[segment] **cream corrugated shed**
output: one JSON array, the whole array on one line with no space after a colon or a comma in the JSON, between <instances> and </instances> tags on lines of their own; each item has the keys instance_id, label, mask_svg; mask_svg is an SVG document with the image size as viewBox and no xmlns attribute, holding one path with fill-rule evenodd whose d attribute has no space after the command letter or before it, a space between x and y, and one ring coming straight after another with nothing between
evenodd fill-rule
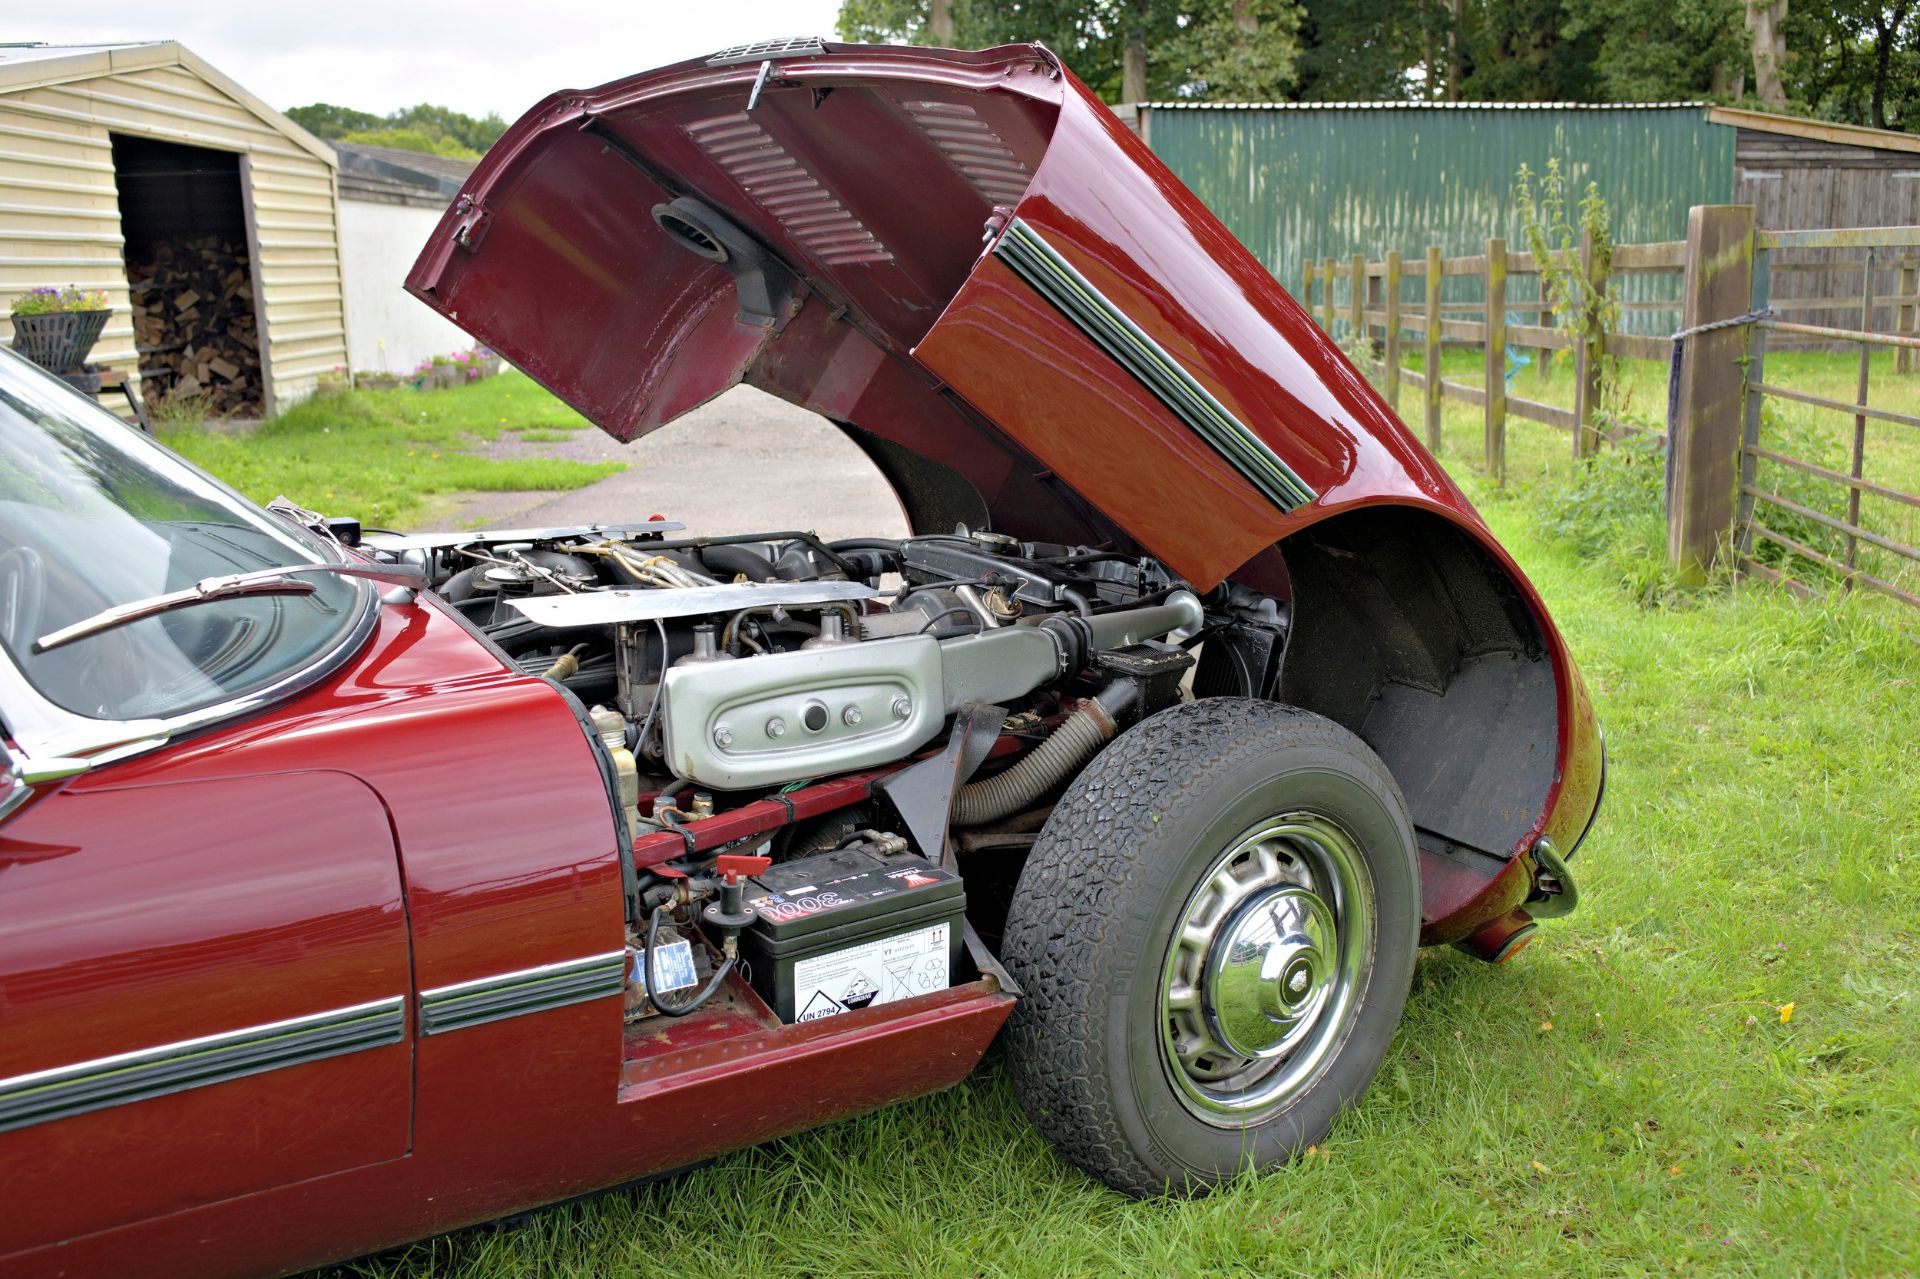
<instances>
[{"instance_id":1,"label":"cream corrugated shed","mask_svg":"<svg viewBox=\"0 0 1920 1279\"><path fill-rule=\"evenodd\" d=\"M0 45L0 324L9 300L34 286L72 284L107 291L114 314L91 360L128 371L137 366L112 139L117 134L238 154L268 412L280 410L313 392L317 376L347 361L335 157L331 149L175 41L91 46Z\"/></svg>"}]
</instances>

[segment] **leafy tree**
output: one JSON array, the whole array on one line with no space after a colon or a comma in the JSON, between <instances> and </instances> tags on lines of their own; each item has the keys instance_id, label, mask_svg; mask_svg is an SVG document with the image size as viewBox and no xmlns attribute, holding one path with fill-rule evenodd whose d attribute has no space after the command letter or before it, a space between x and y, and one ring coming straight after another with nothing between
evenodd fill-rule
<instances>
[{"instance_id":1,"label":"leafy tree","mask_svg":"<svg viewBox=\"0 0 1920 1279\"><path fill-rule=\"evenodd\" d=\"M1288 99L1295 81L1301 52L1298 30L1301 15L1290 0L1214 0L1196 6L1187 23L1168 48L1166 60L1181 71L1181 96L1229 101L1271 101Z\"/></svg>"},{"instance_id":2,"label":"leafy tree","mask_svg":"<svg viewBox=\"0 0 1920 1279\"><path fill-rule=\"evenodd\" d=\"M1295 0L951 0L943 7L953 26L949 42L968 48L1032 41L1051 47L1083 81L1108 100L1185 97L1272 98L1287 96L1298 52ZM842 39L918 43L933 40L934 0L843 0L837 27Z\"/></svg>"},{"instance_id":3,"label":"leafy tree","mask_svg":"<svg viewBox=\"0 0 1920 1279\"><path fill-rule=\"evenodd\" d=\"M286 113L293 121L322 139L386 146L463 158L476 158L505 132L506 124L496 112L477 118L434 104L420 104L381 116L330 104L320 103L293 108Z\"/></svg>"},{"instance_id":4,"label":"leafy tree","mask_svg":"<svg viewBox=\"0 0 1920 1279\"><path fill-rule=\"evenodd\" d=\"M1459 33L1465 53L1457 95L1464 100L1513 101L1594 101L1601 96L1594 62L1601 42L1598 32L1575 27L1569 33L1568 0L1488 0L1465 10Z\"/></svg>"},{"instance_id":5,"label":"leafy tree","mask_svg":"<svg viewBox=\"0 0 1920 1279\"><path fill-rule=\"evenodd\" d=\"M1783 25L1788 53L1784 79L1790 100L1817 117L1911 131L1920 129L1920 2L1912 0L1831 0L1822 6L1805 5L1790 12Z\"/></svg>"},{"instance_id":6,"label":"leafy tree","mask_svg":"<svg viewBox=\"0 0 1920 1279\"><path fill-rule=\"evenodd\" d=\"M1303 101L1374 101L1426 96L1432 86L1444 79L1433 67L1443 49L1450 19L1445 3L1425 0L1303 0L1299 31L1301 49L1295 97ZM1418 65L1425 70L1419 78L1408 75Z\"/></svg>"},{"instance_id":7,"label":"leafy tree","mask_svg":"<svg viewBox=\"0 0 1920 1279\"><path fill-rule=\"evenodd\" d=\"M1571 38L1597 35L1594 69L1600 99L1619 102L1739 98L1751 69L1749 45L1741 24L1745 0L1590 0L1571 6L1561 33Z\"/></svg>"},{"instance_id":8,"label":"leafy tree","mask_svg":"<svg viewBox=\"0 0 1920 1279\"><path fill-rule=\"evenodd\" d=\"M423 130L414 128L380 128L351 131L334 140L346 143L394 148L464 160L478 160L480 153L449 137L433 135Z\"/></svg>"},{"instance_id":9,"label":"leafy tree","mask_svg":"<svg viewBox=\"0 0 1920 1279\"><path fill-rule=\"evenodd\" d=\"M383 118L371 113L325 103L316 103L306 106L294 107L285 112L287 117L319 138L330 140L339 138L349 131L382 127Z\"/></svg>"}]
</instances>

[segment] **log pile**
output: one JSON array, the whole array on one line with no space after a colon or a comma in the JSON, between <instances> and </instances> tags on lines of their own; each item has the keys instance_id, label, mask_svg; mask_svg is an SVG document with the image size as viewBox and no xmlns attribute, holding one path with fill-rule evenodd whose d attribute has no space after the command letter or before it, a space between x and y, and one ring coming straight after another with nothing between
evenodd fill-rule
<instances>
[{"instance_id":1,"label":"log pile","mask_svg":"<svg viewBox=\"0 0 1920 1279\"><path fill-rule=\"evenodd\" d=\"M160 243L153 247L150 262L128 262L132 314L145 396L197 402L206 412L222 415L260 413L263 402L258 330L254 313L252 282L246 249L215 235Z\"/></svg>"}]
</instances>

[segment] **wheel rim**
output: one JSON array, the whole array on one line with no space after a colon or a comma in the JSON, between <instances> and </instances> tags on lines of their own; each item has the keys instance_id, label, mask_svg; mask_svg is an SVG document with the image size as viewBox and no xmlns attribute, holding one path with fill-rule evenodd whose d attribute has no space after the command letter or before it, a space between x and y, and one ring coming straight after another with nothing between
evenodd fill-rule
<instances>
[{"instance_id":1,"label":"wheel rim","mask_svg":"<svg viewBox=\"0 0 1920 1279\"><path fill-rule=\"evenodd\" d=\"M1319 1074L1352 1025L1372 966L1374 913L1372 881L1356 842L1338 823L1320 814L1291 812L1267 818L1244 832L1211 864L1179 913L1164 965L1158 1008L1168 1073L1183 1104L1198 1117L1217 1126L1248 1127L1283 1109Z\"/></svg>"}]
</instances>

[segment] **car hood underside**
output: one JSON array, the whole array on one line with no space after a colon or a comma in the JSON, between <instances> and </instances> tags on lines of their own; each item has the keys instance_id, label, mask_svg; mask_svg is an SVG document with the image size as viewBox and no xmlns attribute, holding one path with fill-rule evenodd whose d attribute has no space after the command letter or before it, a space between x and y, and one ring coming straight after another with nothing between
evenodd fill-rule
<instances>
[{"instance_id":1,"label":"car hood underside","mask_svg":"<svg viewBox=\"0 0 1920 1279\"><path fill-rule=\"evenodd\" d=\"M408 277L407 289L529 373L617 439L635 439L744 380L818 412L846 427L890 479L919 531L983 524L1023 537L1147 552L1204 589L1258 558L1286 533L1347 504L1384 495L1478 521L1342 354L1175 177L1044 49L1026 44L972 53L787 42L652 72L593 91L554 94L515 125L474 172Z\"/></svg>"}]
</instances>

